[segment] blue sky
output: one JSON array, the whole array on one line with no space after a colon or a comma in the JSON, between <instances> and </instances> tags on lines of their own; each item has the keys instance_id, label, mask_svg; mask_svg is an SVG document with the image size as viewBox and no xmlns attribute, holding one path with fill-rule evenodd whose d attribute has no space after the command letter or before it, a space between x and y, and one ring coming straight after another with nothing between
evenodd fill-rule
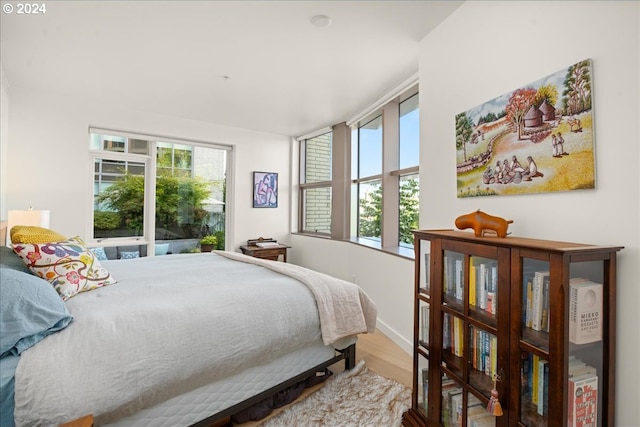
<instances>
[{"instance_id":1,"label":"blue sky","mask_svg":"<svg viewBox=\"0 0 640 427\"><path fill-rule=\"evenodd\" d=\"M400 168L415 166L419 165L419 109L414 109L400 117L401 152L400 155ZM361 128L360 135L360 144L361 150L360 157L361 161L360 168L360 177L364 177L381 173L382 151L382 127L374 129L366 128Z\"/></svg>"}]
</instances>

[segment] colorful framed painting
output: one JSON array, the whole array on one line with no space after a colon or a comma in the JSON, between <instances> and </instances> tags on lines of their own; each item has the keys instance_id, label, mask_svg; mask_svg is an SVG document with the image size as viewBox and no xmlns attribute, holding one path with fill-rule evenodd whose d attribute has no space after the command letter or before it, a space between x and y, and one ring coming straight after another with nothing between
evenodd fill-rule
<instances>
[{"instance_id":1,"label":"colorful framed painting","mask_svg":"<svg viewBox=\"0 0 640 427\"><path fill-rule=\"evenodd\" d=\"M595 166L593 105L592 100L592 60L587 59L469 110L456 115L456 166L458 198L484 196L509 195L591 189L595 189Z\"/></svg>"},{"instance_id":2,"label":"colorful framed painting","mask_svg":"<svg viewBox=\"0 0 640 427\"><path fill-rule=\"evenodd\" d=\"M278 205L278 174L271 172L253 172L253 208L276 208Z\"/></svg>"}]
</instances>

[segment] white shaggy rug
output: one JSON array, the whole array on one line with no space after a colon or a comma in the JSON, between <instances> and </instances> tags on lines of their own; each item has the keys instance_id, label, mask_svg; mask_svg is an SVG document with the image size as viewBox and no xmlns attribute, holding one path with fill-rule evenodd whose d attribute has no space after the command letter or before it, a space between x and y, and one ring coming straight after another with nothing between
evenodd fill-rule
<instances>
[{"instance_id":1,"label":"white shaggy rug","mask_svg":"<svg viewBox=\"0 0 640 427\"><path fill-rule=\"evenodd\" d=\"M351 371L346 371L327 379L325 383L321 388L260 425L260 427L365 427L390 427L401 426L402 414L410 407L411 395L411 389L393 380L388 379L377 374L366 367L364 361L360 361Z\"/></svg>"}]
</instances>

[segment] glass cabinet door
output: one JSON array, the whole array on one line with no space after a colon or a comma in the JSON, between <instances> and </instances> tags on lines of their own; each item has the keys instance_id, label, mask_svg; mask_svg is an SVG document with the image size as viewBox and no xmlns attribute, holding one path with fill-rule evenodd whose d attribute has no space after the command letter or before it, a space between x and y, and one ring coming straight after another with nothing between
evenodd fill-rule
<instances>
[{"instance_id":1,"label":"glass cabinet door","mask_svg":"<svg viewBox=\"0 0 640 427\"><path fill-rule=\"evenodd\" d=\"M413 406L417 414L424 419L420 423L426 422L429 411L429 366L430 340L431 306L431 270L430 266L431 258L431 242L425 239L415 238L414 245L416 265L415 278L415 317L414 378Z\"/></svg>"},{"instance_id":2,"label":"glass cabinet door","mask_svg":"<svg viewBox=\"0 0 640 427\"><path fill-rule=\"evenodd\" d=\"M604 362L606 358L603 333L608 316L604 302L606 279L604 275L605 264L603 259L555 264L554 270L553 257L547 260L522 257L522 267L520 321L521 336L519 341L520 367L519 423L529 427L539 427L555 424L557 420L549 417L551 405L557 405L555 411L559 412L566 406L567 425L571 427L584 426L603 426L602 388L605 372ZM566 334L558 328L556 338L552 337L554 321L565 325ZM563 292L561 301L557 301L559 292ZM556 388L550 386L550 382L555 379ZM568 259L581 259L580 255Z\"/></svg>"},{"instance_id":3,"label":"glass cabinet door","mask_svg":"<svg viewBox=\"0 0 640 427\"><path fill-rule=\"evenodd\" d=\"M608 316L604 302L606 281L604 275L604 264L602 261L572 262L570 266L569 293L569 307L568 320L569 326L568 383L567 388L568 426L603 426L603 394L606 390L605 375L605 349L603 340L606 320Z\"/></svg>"},{"instance_id":4,"label":"glass cabinet door","mask_svg":"<svg viewBox=\"0 0 640 427\"><path fill-rule=\"evenodd\" d=\"M520 311L521 315L520 327L521 331L520 352L520 422L526 426L539 427L548 425L549 381L549 350L551 274L549 261L530 258L522 258L522 277L520 289L521 301Z\"/></svg>"}]
</instances>

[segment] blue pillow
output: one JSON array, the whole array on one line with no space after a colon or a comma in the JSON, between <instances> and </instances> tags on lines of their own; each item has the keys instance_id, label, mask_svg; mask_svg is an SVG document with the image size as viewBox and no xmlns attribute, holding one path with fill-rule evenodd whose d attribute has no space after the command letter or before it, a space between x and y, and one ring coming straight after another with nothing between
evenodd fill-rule
<instances>
[{"instance_id":1,"label":"blue pillow","mask_svg":"<svg viewBox=\"0 0 640 427\"><path fill-rule=\"evenodd\" d=\"M139 258L139 251L122 251L124 252L120 252L120 259L130 259Z\"/></svg>"},{"instance_id":2,"label":"blue pillow","mask_svg":"<svg viewBox=\"0 0 640 427\"><path fill-rule=\"evenodd\" d=\"M97 260L102 261L108 260L104 247L97 247L95 248L90 248L90 249L94 254L95 255Z\"/></svg>"},{"instance_id":3,"label":"blue pillow","mask_svg":"<svg viewBox=\"0 0 640 427\"><path fill-rule=\"evenodd\" d=\"M155 246L155 255L167 255L169 247L169 243L156 243Z\"/></svg>"},{"instance_id":4,"label":"blue pillow","mask_svg":"<svg viewBox=\"0 0 640 427\"><path fill-rule=\"evenodd\" d=\"M0 246L0 267L5 268L21 271L27 273L31 273L28 267L17 254L16 255L12 248L4 246Z\"/></svg>"},{"instance_id":5,"label":"blue pillow","mask_svg":"<svg viewBox=\"0 0 640 427\"><path fill-rule=\"evenodd\" d=\"M34 275L6 268L0 268L0 358L8 354L19 355L25 350L34 345L47 336L65 328L73 319L65 304L53 287L45 280Z\"/></svg>"}]
</instances>

